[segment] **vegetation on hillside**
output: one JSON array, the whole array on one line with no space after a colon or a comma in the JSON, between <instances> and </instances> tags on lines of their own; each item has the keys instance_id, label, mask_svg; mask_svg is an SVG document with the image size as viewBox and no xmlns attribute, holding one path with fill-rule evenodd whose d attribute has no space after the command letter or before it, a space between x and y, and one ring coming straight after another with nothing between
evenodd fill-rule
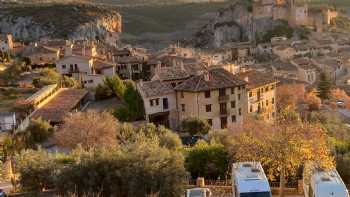
<instances>
[{"instance_id":1,"label":"vegetation on hillside","mask_svg":"<svg viewBox=\"0 0 350 197\"><path fill-rule=\"evenodd\" d=\"M40 192L44 189L53 189L64 196L70 193L77 193L78 197L88 193L103 196L137 196L153 195L174 197L182 195L184 183L187 174L184 167L184 159L179 149L181 145L179 138L163 127L158 128L153 125L148 125L140 129L135 129L130 125L118 125L120 130L114 134L116 145L113 147L97 146L94 148L83 148L79 145L69 154L49 153L43 150L34 151L30 150L23 151L16 158L16 169L21 174L19 181L22 191Z\"/></svg>"}]
</instances>

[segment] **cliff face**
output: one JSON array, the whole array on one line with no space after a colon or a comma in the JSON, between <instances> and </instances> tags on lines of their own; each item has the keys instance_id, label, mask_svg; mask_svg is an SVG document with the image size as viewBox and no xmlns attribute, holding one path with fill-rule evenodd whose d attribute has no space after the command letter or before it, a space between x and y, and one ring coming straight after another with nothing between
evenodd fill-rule
<instances>
[{"instance_id":1,"label":"cliff face","mask_svg":"<svg viewBox=\"0 0 350 197\"><path fill-rule=\"evenodd\" d=\"M271 29L280 23L279 21L275 21L269 17L262 17L258 18L254 17L249 6L245 3L240 2L236 2L230 6L217 12L216 16L205 25L193 36L192 43L197 47L219 47L223 46L226 42L234 42L254 40L256 35L260 35L267 31Z\"/></svg>"},{"instance_id":2,"label":"cliff face","mask_svg":"<svg viewBox=\"0 0 350 197\"><path fill-rule=\"evenodd\" d=\"M103 41L111 37L118 37L118 34L121 33L121 17L119 13L111 10L92 6L74 5L57 5L53 6L29 7L18 7L14 8L0 9L0 33L12 33L15 38L27 41L34 41L44 37L51 38L89 39L97 39Z\"/></svg>"}]
</instances>

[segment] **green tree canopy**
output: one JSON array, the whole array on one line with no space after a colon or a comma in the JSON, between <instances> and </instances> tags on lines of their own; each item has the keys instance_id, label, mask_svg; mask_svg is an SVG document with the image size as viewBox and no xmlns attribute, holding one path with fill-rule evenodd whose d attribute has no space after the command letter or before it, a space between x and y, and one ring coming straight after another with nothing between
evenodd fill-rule
<instances>
[{"instance_id":1,"label":"green tree canopy","mask_svg":"<svg viewBox=\"0 0 350 197\"><path fill-rule=\"evenodd\" d=\"M119 147L96 147L92 149L85 149L78 147L70 153L63 155L56 153L48 153L40 150L36 151L28 150L23 152L16 157L17 169L20 173L20 182L21 188L25 191L40 191L43 189L53 189L64 195L70 193L74 193L81 197L84 194L106 196L137 197L142 197L153 194L160 196L176 197L181 195L184 189L185 181L187 175L184 165L184 159L182 154L177 147L179 140L177 136L169 135L171 131L161 127L156 127L151 124L146 126L141 129L135 129L130 125L124 123L121 127L118 137Z\"/></svg>"},{"instance_id":2,"label":"green tree canopy","mask_svg":"<svg viewBox=\"0 0 350 197\"><path fill-rule=\"evenodd\" d=\"M188 133L193 136L194 135L204 135L208 133L211 127L210 126L205 120L200 119L196 117L189 117L191 118L184 119L181 124L183 131Z\"/></svg>"},{"instance_id":3,"label":"green tree canopy","mask_svg":"<svg viewBox=\"0 0 350 197\"><path fill-rule=\"evenodd\" d=\"M323 71L320 75L320 79L319 81L317 91L318 89L318 97L319 97L323 100L327 100L331 98L331 92L332 84L330 80L328 75L324 72Z\"/></svg>"},{"instance_id":4,"label":"green tree canopy","mask_svg":"<svg viewBox=\"0 0 350 197\"><path fill-rule=\"evenodd\" d=\"M28 128L26 130L25 135L26 135L25 139L27 146L32 147L36 144L39 143L43 142L46 140L53 134L54 130L50 123L46 121L41 118L37 118L39 119L32 119L29 124Z\"/></svg>"},{"instance_id":5,"label":"green tree canopy","mask_svg":"<svg viewBox=\"0 0 350 197\"><path fill-rule=\"evenodd\" d=\"M187 149L185 155L186 155L185 166L187 170L191 173L192 178L203 177L210 179L214 179L214 180L219 178L224 179L229 175L228 168L229 170L229 155L227 151L223 145L214 143L213 144L209 144L203 141L199 141L195 146Z\"/></svg>"}]
</instances>

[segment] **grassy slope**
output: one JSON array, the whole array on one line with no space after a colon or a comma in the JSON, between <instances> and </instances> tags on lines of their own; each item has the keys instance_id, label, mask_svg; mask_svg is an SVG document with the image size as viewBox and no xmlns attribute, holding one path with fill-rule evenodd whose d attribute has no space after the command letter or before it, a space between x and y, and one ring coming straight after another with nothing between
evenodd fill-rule
<instances>
[{"instance_id":1,"label":"grassy slope","mask_svg":"<svg viewBox=\"0 0 350 197\"><path fill-rule=\"evenodd\" d=\"M196 3L194 4L170 5L160 5L144 6L123 8L122 7L120 11L123 17L124 26L123 31L130 34L137 35L146 32L155 32L159 33L172 32L179 30L183 30L187 23L208 12L213 12L228 5L230 3Z\"/></svg>"}]
</instances>

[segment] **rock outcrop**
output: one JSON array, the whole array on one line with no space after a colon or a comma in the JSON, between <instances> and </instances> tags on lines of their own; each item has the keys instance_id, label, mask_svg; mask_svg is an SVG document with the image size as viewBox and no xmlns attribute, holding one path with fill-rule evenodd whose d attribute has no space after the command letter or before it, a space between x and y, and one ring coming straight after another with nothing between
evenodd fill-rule
<instances>
[{"instance_id":1,"label":"rock outcrop","mask_svg":"<svg viewBox=\"0 0 350 197\"><path fill-rule=\"evenodd\" d=\"M99 7L82 5L53 5L49 6L19 7L0 9L0 33L12 33L15 39L18 39L26 41L33 41L44 38L85 39L105 41L109 41L113 38L118 40L118 36L121 31L121 17L118 12L108 9Z\"/></svg>"},{"instance_id":2,"label":"rock outcrop","mask_svg":"<svg viewBox=\"0 0 350 197\"><path fill-rule=\"evenodd\" d=\"M227 8L222 9L217 12L216 16L205 25L197 32L193 35L192 44L197 47L220 47L229 42L234 42L254 40L257 35L263 34L267 31L273 29L276 25L280 24L280 21L276 21L271 18L273 17L254 17L251 11L251 6L242 1L238 1Z\"/></svg>"}]
</instances>

